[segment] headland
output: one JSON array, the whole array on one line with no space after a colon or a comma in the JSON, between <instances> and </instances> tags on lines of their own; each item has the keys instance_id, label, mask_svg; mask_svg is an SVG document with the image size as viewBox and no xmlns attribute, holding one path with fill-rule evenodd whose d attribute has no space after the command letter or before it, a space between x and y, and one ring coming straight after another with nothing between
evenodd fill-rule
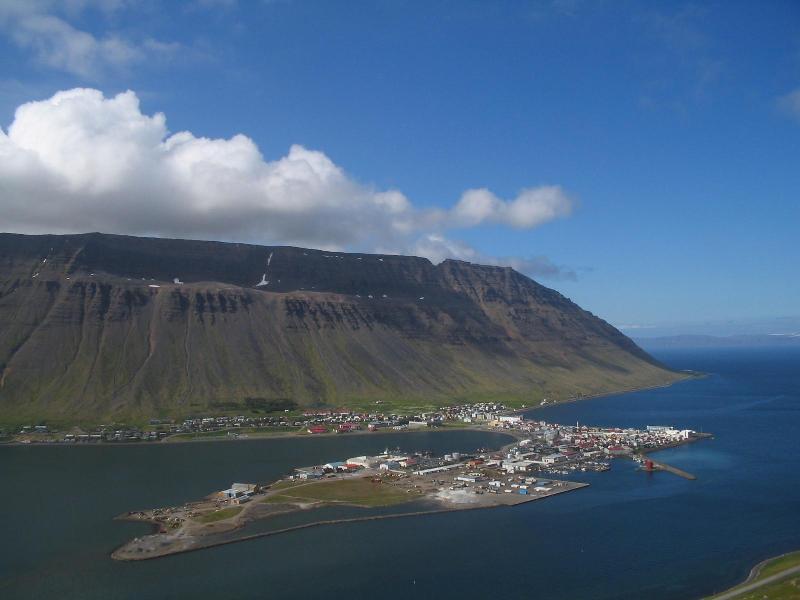
<instances>
[{"instance_id":1,"label":"headland","mask_svg":"<svg viewBox=\"0 0 800 600\"><path fill-rule=\"evenodd\" d=\"M118 560L146 560L329 524L428 515L443 512L517 506L586 487L587 483L552 477L578 472L609 470L613 458L636 458L648 452L707 438L690 430L680 430L667 426L649 426L644 430L549 424L543 421L529 421L518 415L503 414L476 428L497 430L509 434L513 441L497 451L484 450L469 455L453 452L442 455L384 450L380 455L336 458L322 465L298 467L277 482L233 483L228 488L178 506L130 511L116 518L152 524L154 534L137 537L115 550L111 556ZM358 513L329 518L325 509L342 506L356 508ZM284 527L278 518L295 513L300 517ZM481 420L480 412L472 412L472 418ZM255 522L259 522L257 533L252 529Z\"/></svg>"}]
</instances>

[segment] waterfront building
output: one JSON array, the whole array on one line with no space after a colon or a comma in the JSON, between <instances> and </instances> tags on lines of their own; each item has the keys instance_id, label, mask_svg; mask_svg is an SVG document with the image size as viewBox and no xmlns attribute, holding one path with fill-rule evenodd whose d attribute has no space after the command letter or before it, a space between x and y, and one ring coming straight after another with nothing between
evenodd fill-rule
<instances>
[{"instance_id":1,"label":"waterfront building","mask_svg":"<svg viewBox=\"0 0 800 600\"><path fill-rule=\"evenodd\" d=\"M347 467L362 468L376 468L380 464L380 460L375 457L367 456L359 456L346 459L345 463Z\"/></svg>"},{"instance_id":2,"label":"waterfront building","mask_svg":"<svg viewBox=\"0 0 800 600\"><path fill-rule=\"evenodd\" d=\"M347 466L345 462L341 461L332 461L323 465L323 470L330 472L338 472L347 470Z\"/></svg>"}]
</instances>

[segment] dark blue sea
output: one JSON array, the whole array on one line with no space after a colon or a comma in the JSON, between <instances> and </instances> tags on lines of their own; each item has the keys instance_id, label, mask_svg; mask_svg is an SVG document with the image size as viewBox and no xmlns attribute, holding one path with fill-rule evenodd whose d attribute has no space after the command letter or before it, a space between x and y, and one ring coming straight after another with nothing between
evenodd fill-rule
<instances>
[{"instance_id":1,"label":"dark blue sea","mask_svg":"<svg viewBox=\"0 0 800 600\"><path fill-rule=\"evenodd\" d=\"M126 599L131 598L485 598L506 596L555 599L641 599L664 600L698 598L738 582L756 562L800 546L800 349L706 350L660 352L657 357L675 368L707 372L708 377L661 389L608 397L538 410L529 416L555 422L642 427L654 423L713 432L716 439L658 453L658 458L697 475L693 482L666 473L644 474L628 461L616 460L610 473L571 475L592 485L584 490L516 507L327 526L151 561L124 564L110 560L109 553L129 537L149 531L140 524L111 521L112 516L133 509L173 504L196 498L238 480L265 480L278 477L294 466L379 451L386 445L445 452L503 445L505 436L463 431L409 434L114 447L0 447L0 598Z\"/></svg>"}]
</instances>

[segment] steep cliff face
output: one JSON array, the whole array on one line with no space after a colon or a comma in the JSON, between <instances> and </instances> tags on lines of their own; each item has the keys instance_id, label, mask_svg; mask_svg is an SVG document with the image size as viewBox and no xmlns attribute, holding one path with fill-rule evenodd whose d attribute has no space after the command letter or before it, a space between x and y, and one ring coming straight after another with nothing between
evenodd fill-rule
<instances>
[{"instance_id":1,"label":"steep cliff face","mask_svg":"<svg viewBox=\"0 0 800 600\"><path fill-rule=\"evenodd\" d=\"M32 236L1 234L0 239L0 418L126 418L162 414L180 415L243 402L245 398L292 399L302 404L344 405L380 399L420 403L493 398L532 403L545 397L557 398L668 383L678 376L662 367L617 330L559 294L510 269L450 261L434 266L427 259L385 255L349 254L292 248L104 235Z\"/></svg>"}]
</instances>

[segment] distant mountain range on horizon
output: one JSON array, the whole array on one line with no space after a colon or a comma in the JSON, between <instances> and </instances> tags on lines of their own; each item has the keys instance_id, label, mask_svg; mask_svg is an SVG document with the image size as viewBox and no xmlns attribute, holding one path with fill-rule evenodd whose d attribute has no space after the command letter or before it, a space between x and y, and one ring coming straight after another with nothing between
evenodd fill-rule
<instances>
[{"instance_id":1,"label":"distant mountain range on horizon","mask_svg":"<svg viewBox=\"0 0 800 600\"><path fill-rule=\"evenodd\" d=\"M738 336L789 335L800 332L800 315L785 315L772 317L735 318L676 321L670 323L650 324L618 325L619 329L628 335L639 340L686 336L731 337Z\"/></svg>"},{"instance_id":2,"label":"distant mountain range on horizon","mask_svg":"<svg viewBox=\"0 0 800 600\"><path fill-rule=\"evenodd\" d=\"M738 347L800 347L800 332L784 334L756 334L723 336L697 335L688 334L634 339L641 347L647 350L653 350L673 348L715 348Z\"/></svg>"},{"instance_id":3,"label":"distant mountain range on horizon","mask_svg":"<svg viewBox=\"0 0 800 600\"><path fill-rule=\"evenodd\" d=\"M615 328L562 296L512 269L447 260L437 265L419 257L331 252L299 248L95 234L39 235L0 234L0 421L47 418L67 420L132 419L205 413L286 400L305 406L427 406L489 399L517 405L668 384L685 376L667 369Z\"/></svg>"}]
</instances>

